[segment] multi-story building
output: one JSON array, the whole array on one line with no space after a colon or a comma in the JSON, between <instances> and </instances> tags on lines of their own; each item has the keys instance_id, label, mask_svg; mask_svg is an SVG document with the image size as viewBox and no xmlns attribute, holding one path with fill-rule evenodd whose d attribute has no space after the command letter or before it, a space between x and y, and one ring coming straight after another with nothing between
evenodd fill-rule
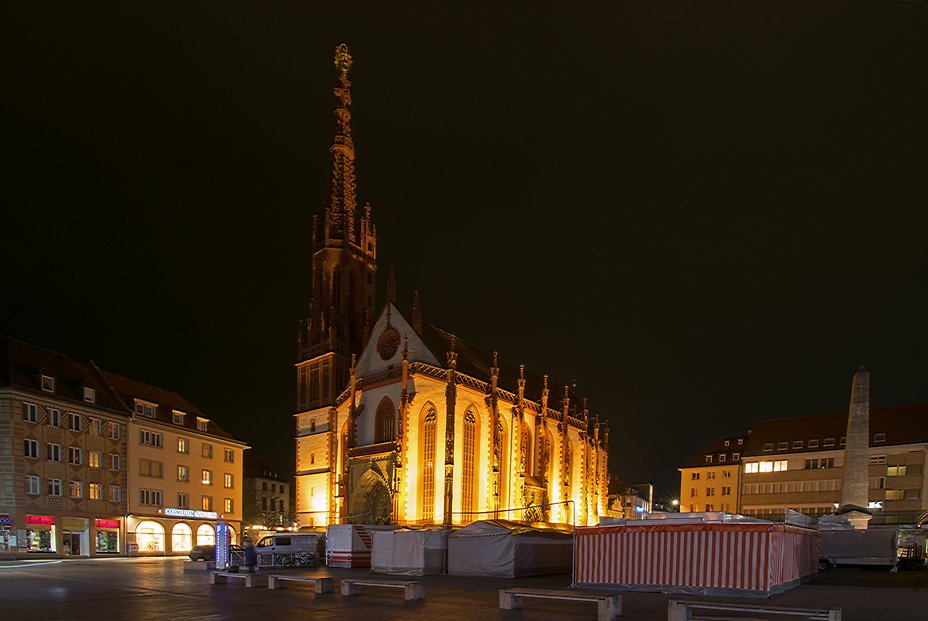
<instances>
[{"instance_id":1,"label":"multi-story building","mask_svg":"<svg viewBox=\"0 0 928 621\"><path fill-rule=\"evenodd\" d=\"M680 512L737 512L739 508L739 496L741 472L741 463L744 457L745 443L745 436L733 436L717 442L680 469L681 474L679 508Z\"/></svg>"},{"instance_id":2,"label":"multi-story building","mask_svg":"<svg viewBox=\"0 0 928 621\"><path fill-rule=\"evenodd\" d=\"M569 522L575 524L595 523L606 510L608 429L590 416L585 403L566 391L558 407L549 407L547 378L526 374L521 366L509 364L460 340L447 331L423 322L417 300L407 321L395 305L395 280L387 279L387 304L374 323L376 238L368 206L359 218L355 192L354 147L351 135L350 55L343 45L336 48L336 126L331 152L331 191L323 222L313 226L312 305L298 335L297 400L296 510L301 527L349 521L376 523L460 524L488 517Z\"/></svg>"},{"instance_id":3,"label":"multi-story building","mask_svg":"<svg viewBox=\"0 0 928 621\"><path fill-rule=\"evenodd\" d=\"M217 519L229 524L233 542L241 535L243 452L248 446L235 439L180 394L103 370L103 377L130 410L127 442L129 479L128 512L126 523L128 545L140 554L166 555L187 553L193 545L214 543Z\"/></svg>"},{"instance_id":4,"label":"multi-story building","mask_svg":"<svg viewBox=\"0 0 928 621\"><path fill-rule=\"evenodd\" d=\"M742 514L781 519L787 508L815 516L834 513L841 502L845 473L845 450L848 412L833 413L760 421L755 426L746 442L746 455L743 460ZM869 479L868 509L886 522L910 522L928 508L928 479L924 476L928 452L928 404L911 405L870 409L867 475Z\"/></svg>"},{"instance_id":5,"label":"multi-story building","mask_svg":"<svg viewBox=\"0 0 928 621\"><path fill-rule=\"evenodd\" d=\"M183 554L195 544L214 542L216 520L229 521L235 533L240 532L242 493L242 452L247 446L233 438L180 395L100 369L92 362L78 362L65 355L9 338L0 339L0 555L101 556L131 554Z\"/></svg>"},{"instance_id":6,"label":"multi-story building","mask_svg":"<svg viewBox=\"0 0 928 621\"><path fill-rule=\"evenodd\" d=\"M119 555L125 552L125 521L127 497L127 411L107 386L98 368L92 363L80 363L58 353L10 338L1 338L0 343L0 556L42 555L85 556Z\"/></svg>"},{"instance_id":7,"label":"multi-story building","mask_svg":"<svg viewBox=\"0 0 928 621\"><path fill-rule=\"evenodd\" d=\"M267 466L253 451L249 451L245 458L243 493L243 529L259 531L293 527L294 521L291 500L293 489L292 480L286 480L275 470Z\"/></svg>"}]
</instances>

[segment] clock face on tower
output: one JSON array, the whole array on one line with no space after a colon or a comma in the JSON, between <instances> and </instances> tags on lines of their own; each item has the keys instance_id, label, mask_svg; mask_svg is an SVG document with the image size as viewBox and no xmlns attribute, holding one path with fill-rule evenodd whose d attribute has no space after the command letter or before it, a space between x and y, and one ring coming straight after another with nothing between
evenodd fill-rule
<instances>
[{"instance_id":1,"label":"clock face on tower","mask_svg":"<svg viewBox=\"0 0 928 621\"><path fill-rule=\"evenodd\" d=\"M389 360L396 354L399 344L399 334L397 330L389 325L382 333L377 344L377 350L382 360Z\"/></svg>"}]
</instances>

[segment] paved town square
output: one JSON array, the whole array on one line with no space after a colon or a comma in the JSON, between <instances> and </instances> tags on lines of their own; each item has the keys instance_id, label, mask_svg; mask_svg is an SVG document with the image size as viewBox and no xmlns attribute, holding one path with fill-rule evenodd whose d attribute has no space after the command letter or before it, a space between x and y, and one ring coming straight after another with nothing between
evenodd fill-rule
<instances>
[{"instance_id":1,"label":"paved town square","mask_svg":"<svg viewBox=\"0 0 928 621\"><path fill-rule=\"evenodd\" d=\"M175 558L152 558L148 559L77 560L49 563L10 562L0 565L0 596L4 619L69 621L86 620L102 621L132 619L136 621L175 620L195 621L218 620L270 621L276 619L326 618L335 621L359 619L397 620L440 619L571 621L596 618L595 603L527 599L522 610L499 610L498 589L511 586L568 587L570 575L503 580L441 576L416 577L426 588L426 600L405 602L394 590L372 589L350 599L336 594L314 594L311 587L295 586L286 589L246 588L241 584L211 585L205 565ZM768 599L717 598L711 601L737 601L793 607L842 607L844 621L923 620L928 609L928 575L909 572L838 570L824 573L808 584ZM669 595L653 593L624 593L622 620L666 620ZM329 575L337 579L370 577L368 569L345 570L322 568L315 570L291 570L292 575Z\"/></svg>"}]
</instances>

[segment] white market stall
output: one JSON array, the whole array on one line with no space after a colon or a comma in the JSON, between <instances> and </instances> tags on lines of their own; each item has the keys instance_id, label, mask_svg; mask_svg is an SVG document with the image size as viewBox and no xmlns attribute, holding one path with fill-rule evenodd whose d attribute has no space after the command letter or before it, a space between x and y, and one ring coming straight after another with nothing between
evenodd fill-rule
<instances>
[{"instance_id":1,"label":"white market stall","mask_svg":"<svg viewBox=\"0 0 928 621\"><path fill-rule=\"evenodd\" d=\"M438 575L444 573L448 543L448 530L440 529L424 529L420 530L403 529L392 531L377 531L373 533L373 545L371 567L373 572L388 574L413 576L430 575Z\"/></svg>"},{"instance_id":2,"label":"white market stall","mask_svg":"<svg viewBox=\"0 0 928 621\"><path fill-rule=\"evenodd\" d=\"M530 526L522 523L503 520L486 520L475 522L448 535L448 575L471 576L517 577L552 574L570 573L572 567L573 533L547 528Z\"/></svg>"},{"instance_id":3,"label":"white market stall","mask_svg":"<svg viewBox=\"0 0 928 621\"><path fill-rule=\"evenodd\" d=\"M347 524L335 524L327 526L326 537L326 565L331 567L354 568L371 567L372 535L375 531L394 530L396 526Z\"/></svg>"}]
</instances>

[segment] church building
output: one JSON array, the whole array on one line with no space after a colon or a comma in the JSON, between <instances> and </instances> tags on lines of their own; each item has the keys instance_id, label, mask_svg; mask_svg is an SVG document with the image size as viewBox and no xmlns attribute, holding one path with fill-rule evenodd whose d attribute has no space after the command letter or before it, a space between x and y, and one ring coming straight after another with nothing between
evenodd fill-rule
<instances>
[{"instance_id":1,"label":"church building","mask_svg":"<svg viewBox=\"0 0 928 621\"><path fill-rule=\"evenodd\" d=\"M533 375L461 340L452 333L423 321L417 297L408 318L396 306L394 278L390 273L385 307L373 317L376 289L376 232L368 204L359 217L355 193L354 150L350 126L350 54L343 44L336 49L336 131L331 148L331 193L322 224L313 221L312 305L300 327L298 341L296 432L296 513L300 527L350 522L374 524L457 525L487 518L594 525L607 508L608 426L591 417L585 399L577 398L568 387L548 387L548 377Z\"/></svg>"}]
</instances>

